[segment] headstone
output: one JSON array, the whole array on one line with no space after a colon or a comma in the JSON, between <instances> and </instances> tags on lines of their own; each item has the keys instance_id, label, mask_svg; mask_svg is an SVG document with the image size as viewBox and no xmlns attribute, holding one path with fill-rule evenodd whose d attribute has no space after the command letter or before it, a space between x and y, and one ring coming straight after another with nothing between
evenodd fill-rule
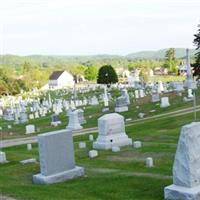
<instances>
[{"instance_id":1,"label":"headstone","mask_svg":"<svg viewBox=\"0 0 200 200\"><path fill-rule=\"evenodd\" d=\"M75 166L74 152L73 143L72 132L69 130L63 130L59 131L51 132L43 134L42 134L38 136L38 140L40 160L40 170L41 170L40 174L34 175L33 178L33 182L36 184L50 184L54 183L63 182L63 181L84 175L84 169L81 167Z\"/></svg>"},{"instance_id":2,"label":"headstone","mask_svg":"<svg viewBox=\"0 0 200 200\"><path fill-rule=\"evenodd\" d=\"M153 93L152 96L152 101L153 103L161 101L160 100L160 98L159 93Z\"/></svg>"},{"instance_id":3,"label":"headstone","mask_svg":"<svg viewBox=\"0 0 200 200\"><path fill-rule=\"evenodd\" d=\"M27 144L27 150L30 151L32 150L32 144Z\"/></svg>"},{"instance_id":4,"label":"headstone","mask_svg":"<svg viewBox=\"0 0 200 200\"><path fill-rule=\"evenodd\" d=\"M142 89L139 90L140 98L144 98L145 94L144 96L144 90Z\"/></svg>"},{"instance_id":5,"label":"headstone","mask_svg":"<svg viewBox=\"0 0 200 200\"><path fill-rule=\"evenodd\" d=\"M145 113L140 112L138 115L139 118L142 119L144 118L145 114Z\"/></svg>"},{"instance_id":6,"label":"headstone","mask_svg":"<svg viewBox=\"0 0 200 200\"><path fill-rule=\"evenodd\" d=\"M98 156L98 151L94 150L90 150L89 153L89 158L93 158Z\"/></svg>"},{"instance_id":7,"label":"headstone","mask_svg":"<svg viewBox=\"0 0 200 200\"><path fill-rule=\"evenodd\" d=\"M153 167L153 158L152 157L148 157L147 159L146 157L146 167L150 168Z\"/></svg>"},{"instance_id":8,"label":"headstone","mask_svg":"<svg viewBox=\"0 0 200 200\"><path fill-rule=\"evenodd\" d=\"M93 141L94 139L93 135L89 135L89 141Z\"/></svg>"},{"instance_id":9,"label":"headstone","mask_svg":"<svg viewBox=\"0 0 200 200\"><path fill-rule=\"evenodd\" d=\"M130 101L128 93L126 89L123 89L121 92L121 96L117 98L116 103L115 112L123 112L128 111L128 106L130 103Z\"/></svg>"},{"instance_id":10,"label":"headstone","mask_svg":"<svg viewBox=\"0 0 200 200\"><path fill-rule=\"evenodd\" d=\"M78 118L79 122L81 125L86 123L86 121L84 117L84 111L81 109L79 109L77 110L78 114Z\"/></svg>"},{"instance_id":11,"label":"headstone","mask_svg":"<svg viewBox=\"0 0 200 200\"><path fill-rule=\"evenodd\" d=\"M20 123L27 123L28 121L28 117L27 113L23 112L21 112L20 115Z\"/></svg>"},{"instance_id":12,"label":"headstone","mask_svg":"<svg viewBox=\"0 0 200 200\"><path fill-rule=\"evenodd\" d=\"M26 134L30 134L35 133L35 126L33 125L27 125L26 128Z\"/></svg>"},{"instance_id":13,"label":"headstone","mask_svg":"<svg viewBox=\"0 0 200 200\"><path fill-rule=\"evenodd\" d=\"M169 107L170 106L169 101L169 97L162 97L161 99L161 103L160 107L162 108Z\"/></svg>"},{"instance_id":14,"label":"headstone","mask_svg":"<svg viewBox=\"0 0 200 200\"><path fill-rule=\"evenodd\" d=\"M108 114L104 115L98 119L98 130L99 134L97 139L96 142L93 143L93 148L98 149L110 149L114 146L122 146L131 145L132 143L132 139L128 138L128 137L125 132L124 117L116 113L110 113L112 114Z\"/></svg>"},{"instance_id":15,"label":"headstone","mask_svg":"<svg viewBox=\"0 0 200 200\"><path fill-rule=\"evenodd\" d=\"M69 117L69 122L67 127L65 128L73 130L78 130L83 128L80 124L78 116L78 111L77 110L72 112L71 113Z\"/></svg>"},{"instance_id":16,"label":"headstone","mask_svg":"<svg viewBox=\"0 0 200 200\"><path fill-rule=\"evenodd\" d=\"M194 97L192 91L192 89L188 89L188 98L193 98Z\"/></svg>"},{"instance_id":17,"label":"headstone","mask_svg":"<svg viewBox=\"0 0 200 200\"><path fill-rule=\"evenodd\" d=\"M139 97L139 91L137 90L135 90L135 98L138 99Z\"/></svg>"},{"instance_id":18,"label":"headstone","mask_svg":"<svg viewBox=\"0 0 200 200\"><path fill-rule=\"evenodd\" d=\"M79 145L79 149L87 148L86 147L86 143L84 142L80 142Z\"/></svg>"},{"instance_id":19,"label":"headstone","mask_svg":"<svg viewBox=\"0 0 200 200\"><path fill-rule=\"evenodd\" d=\"M54 126L55 127L59 125L60 123L61 125L61 121L59 119L57 114L53 114L51 117L52 121L51 122L51 126Z\"/></svg>"},{"instance_id":20,"label":"headstone","mask_svg":"<svg viewBox=\"0 0 200 200\"><path fill-rule=\"evenodd\" d=\"M6 163L7 162L6 158L6 154L7 153L0 151L0 163Z\"/></svg>"},{"instance_id":21,"label":"headstone","mask_svg":"<svg viewBox=\"0 0 200 200\"><path fill-rule=\"evenodd\" d=\"M142 144L141 141L134 141L133 143L133 147L136 148L141 148Z\"/></svg>"},{"instance_id":22,"label":"headstone","mask_svg":"<svg viewBox=\"0 0 200 200\"><path fill-rule=\"evenodd\" d=\"M181 132L179 139L175 157L173 168L173 184L167 187L165 187L164 192L165 199L175 200L179 199L190 200L199 200L200 198L200 153L199 155L200 147L200 122L193 122L193 123L186 125L182 127Z\"/></svg>"}]
</instances>

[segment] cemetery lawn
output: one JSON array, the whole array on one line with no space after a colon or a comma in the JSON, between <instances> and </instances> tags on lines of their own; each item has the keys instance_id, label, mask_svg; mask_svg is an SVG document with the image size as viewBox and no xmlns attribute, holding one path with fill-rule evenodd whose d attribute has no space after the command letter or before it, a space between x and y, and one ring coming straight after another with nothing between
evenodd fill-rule
<instances>
[{"instance_id":1,"label":"cemetery lawn","mask_svg":"<svg viewBox=\"0 0 200 200\"><path fill-rule=\"evenodd\" d=\"M149 95L136 101L131 100L131 104L129 105L129 109L127 112L119 113L127 119L135 120L138 119L138 114L141 112L145 113L145 117L153 116L156 115L170 112L175 111L186 108L192 107L193 102L183 102L183 96L187 96L187 93L184 93L182 97L178 96L175 94L169 93L162 96L169 96L170 100L170 106L166 108L160 108L160 103L151 103L151 99ZM35 135L46 132L58 130L63 129L67 126L68 122L68 118L64 112L59 115L59 118L63 123L57 127L50 127L51 119L51 113L46 116L38 119L29 120L29 123L25 124L13 124L13 122L8 122L4 120L0 119L0 126L4 129L0 133L0 139L10 139L23 137L27 137L30 135L25 135L25 126L28 124L34 124L36 127L36 131ZM103 104L95 106L86 106L84 110L84 115L87 123L83 125L83 128L88 128L97 127L97 122L98 118L105 114L107 114L102 112ZM109 105L110 110L107 113L111 113L114 112L115 102L111 102ZM200 105L200 90L198 90L196 94L197 98L197 105ZM118 96L118 93L114 91L113 96ZM8 129L8 124L12 125L12 129Z\"/></svg>"},{"instance_id":2,"label":"cemetery lawn","mask_svg":"<svg viewBox=\"0 0 200 200\"><path fill-rule=\"evenodd\" d=\"M38 158L38 151L36 143L32 151L27 151L25 145L2 149L6 152L9 163L0 165L0 193L20 199L25 200L95 200L143 200L163 200L163 188L172 183L172 167L177 144L181 127L193 121L193 113L178 117L170 117L162 119L136 123L130 126L126 127L126 132L134 141L138 140L142 141L142 149L135 149L128 147L121 148L121 152L113 153L110 150L106 151L99 151L99 157L92 159L87 158L88 152L92 147L92 143L88 139L88 135L74 137L74 143L76 158L76 164L85 167L86 174L85 177L80 178L66 182L47 186L35 185L32 184L32 175L39 173L39 163L30 165L24 165L18 164L20 160L32 158ZM145 168L145 158L151 156L154 160L154 168ZM87 145L87 149L78 149L78 143L81 141L86 141ZM197 117L199 120L200 114L198 111ZM94 133L95 139L98 134Z\"/></svg>"}]
</instances>

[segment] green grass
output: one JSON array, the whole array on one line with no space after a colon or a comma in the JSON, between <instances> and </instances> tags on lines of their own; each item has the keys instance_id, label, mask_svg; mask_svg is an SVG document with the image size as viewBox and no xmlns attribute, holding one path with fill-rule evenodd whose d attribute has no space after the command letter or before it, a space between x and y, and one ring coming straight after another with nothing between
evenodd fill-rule
<instances>
[{"instance_id":1,"label":"green grass","mask_svg":"<svg viewBox=\"0 0 200 200\"><path fill-rule=\"evenodd\" d=\"M62 183L47 186L33 185L31 176L39 172L39 163L31 165L22 166L19 161L23 159L34 158L38 158L38 151L36 143L31 151L27 151L25 145L2 149L6 152L9 163L0 165L0 192L20 199L29 200L77 200L81 199L86 200L122 200L163 200L163 188L172 183L172 167L177 144L181 127L186 124L192 122L193 118L193 114L189 114L179 117L170 117L163 119L137 123L126 128L127 134L134 140L138 140L142 141L142 149L134 149L131 147L123 147L119 153L112 153L110 150L106 151L99 151L99 157L90 160L87 155L89 150L92 149L92 144L88 139L88 135L74 137L74 143L76 160L76 164L85 167L86 172L86 176L78 179ZM145 168L145 158L149 156L153 157L155 168ZM87 149L78 149L78 142L86 141L87 145ZM95 139L98 135L94 133ZM200 118L199 111L197 117Z\"/></svg>"}]
</instances>

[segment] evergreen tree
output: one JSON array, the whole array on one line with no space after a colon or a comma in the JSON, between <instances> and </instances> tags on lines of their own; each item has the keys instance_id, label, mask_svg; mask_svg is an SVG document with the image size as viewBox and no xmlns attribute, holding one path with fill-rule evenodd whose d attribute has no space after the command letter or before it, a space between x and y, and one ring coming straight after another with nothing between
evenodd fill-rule
<instances>
[{"instance_id":1,"label":"evergreen tree","mask_svg":"<svg viewBox=\"0 0 200 200\"><path fill-rule=\"evenodd\" d=\"M195 58L195 62L196 63L192 64L192 66L194 70L194 76L197 76L198 79L200 79L200 23L198 26L199 30L198 28L198 33L194 35L195 39L194 38L194 43L196 46L196 50L198 50L198 52L196 54Z\"/></svg>"},{"instance_id":2,"label":"evergreen tree","mask_svg":"<svg viewBox=\"0 0 200 200\"><path fill-rule=\"evenodd\" d=\"M114 69L111 65L105 65L103 66L99 69L97 81L98 84L105 84L109 85L113 83L117 83L118 81L118 77L115 70Z\"/></svg>"}]
</instances>

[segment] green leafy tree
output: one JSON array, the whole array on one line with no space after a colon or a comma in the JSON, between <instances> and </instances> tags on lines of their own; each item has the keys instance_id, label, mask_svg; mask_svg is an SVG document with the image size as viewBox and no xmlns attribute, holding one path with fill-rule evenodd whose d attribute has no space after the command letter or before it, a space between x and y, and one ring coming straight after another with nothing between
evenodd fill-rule
<instances>
[{"instance_id":1,"label":"green leafy tree","mask_svg":"<svg viewBox=\"0 0 200 200\"><path fill-rule=\"evenodd\" d=\"M117 83L118 81L118 77L116 72L114 68L110 65L106 65L102 66L99 70L97 79L97 83L100 84L105 84L109 85L113 83Z\"/></svg>"},{"instance_id":2,"label":"green leafy tree","mask_svg":"<svg viewBox=\"0 0 200 200\"><path fill-rule=\"evenodd\" d=\"M198 33L193 36L195 36L194 43L196 45L196 49L199 51L196 53L195 59L195 62L192 66L194 70L194 76L196 76L199 80L200 78L200 23L198 26L199 30L198 28Z\"/></svg>"},{"instance_id":3,"label":"green leafy tree","mask_svg":"<svg viewBox=\"0 0 200 200\"><path fill-rule=\"evenodd\" d=\"M88 66L88 68L84 71L84 75L87 80L91 81L96 80L98 72L97 68L94 66Z\"/></svg>"},{"instance_id":4,"label":"green leafy tree","mask_svg":"<svg viewBox=\"0 0 200 200\"><path fill-rule=\"evenodd\" d=\"M177 71L177 62L175 54L176 54L175 50L174 48L170 48L166 53L165 58L165 62L163 66L168 69L169 69L170 72L176 73Z\"/></svg>"}]
</instances>

